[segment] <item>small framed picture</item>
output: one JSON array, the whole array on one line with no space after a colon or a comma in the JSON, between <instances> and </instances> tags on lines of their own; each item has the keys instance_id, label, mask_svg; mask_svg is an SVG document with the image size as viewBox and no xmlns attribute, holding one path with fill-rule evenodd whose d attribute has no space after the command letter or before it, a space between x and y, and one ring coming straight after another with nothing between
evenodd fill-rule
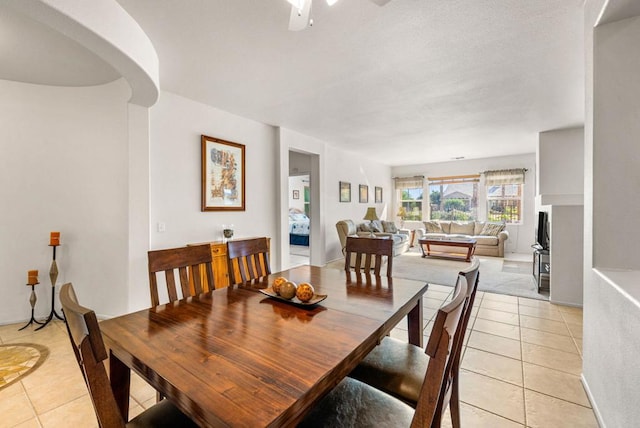
<instances>
[{"instance_id":1,"label":"small framed picture","mask_svg":"<svg viewBox=\"0 0 640 428\"><path fill-rule=\"evenodd\" d=\"M382 187L377 187L376 185L375 190L375 203L381 203L383 202L382 197L383 191Z\"/></svg>"},{"instance_id":2,"label":"small framed picture","mask_svg":"<svg viewBox=\"0 0 640 428\"><path fill-rule=\"evenodd\" d=\"M351 202L351 184L348 182L344 182L340 181L339 184L339 201L342 202Z\"/></svg>"},{"instance_id":3,"label":"small framed picture","mask_svg":"<svg viewBox=\"0 0 640 428\"><path fill-rule=\"evenodd\" d=\"M368 185L359 185L359 202L362 203L368 203Z\"/></svg>"},{"instance_id":4,"label":"small framed picture","mask_svg":"<svg viewBox=\"0 0 640 428\"><path fill-rule=\"evenodd\" d=\"M293 199L299 199L300 195L299 194L299 190L293 190Z\"/></svg>"}]
</instances>

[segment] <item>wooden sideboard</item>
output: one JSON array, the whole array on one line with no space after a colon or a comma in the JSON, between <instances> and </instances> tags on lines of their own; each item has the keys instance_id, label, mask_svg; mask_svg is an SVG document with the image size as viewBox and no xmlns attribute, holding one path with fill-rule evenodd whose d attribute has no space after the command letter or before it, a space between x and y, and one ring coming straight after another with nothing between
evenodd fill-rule
<instances>
[{"instance_id":1,"label":"wooden sideboard","mask_svg":"<svg viewBox=\"0 0 640 428\"><path fill-rule=\"evenodd\" d=\"M226 242L220 241L213 241L211 242L207 242L187 244L187 246L208 244L211 248L212 258L212 265L215 285L216 285L215 289L229 286L229 277L228 266L227 247ZM201 271L201 276L205 282L207 277L204 273L204 269L202 266ZM235 277L240 278L240 273L236 267ZM267 237L267 244L270 249L270 238ZM209 290L208 286L202 288L205 290ZM244 239L252 239L250 238L241 238Z\"/></svg>"}]
</instances>

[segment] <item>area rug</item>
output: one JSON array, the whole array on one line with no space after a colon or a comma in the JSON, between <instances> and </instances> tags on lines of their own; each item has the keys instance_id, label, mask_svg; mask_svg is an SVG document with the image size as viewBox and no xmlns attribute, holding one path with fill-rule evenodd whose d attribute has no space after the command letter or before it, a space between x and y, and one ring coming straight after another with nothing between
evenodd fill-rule
<instances>
[{"instance_id":1,"label":"area rug","mask_svg":"<svg viewBox=\"0 0 640 428\"><path fill-rule=\"evenodd\" d=\"M49 355L49 351L47 347L38 344L28 343L17 343L15 344L0 345L0 390L21 379L34 371L43 364Z\"/></svg>"},{"instance_id":2,"label":"area rug","mask_svg":"<svg viewBox=\"0 0 640 428\"><path fill-rule=\"evenodd\" d=\"M478 290L543 300L548 300L548 292L538 293L536 284L532 274L530 262L511 261L496 257L476 256L480 261L480 280ZM454 287L458 272L468 267L470 263L462 261L431 257L423 258L418 248L412 248L410 251L394 258L393 263L393 277L421 280L430 283ZM342 269L344 265L344 260L338 260L330 263L326 266Z\"/></svg>"}]
</instances>

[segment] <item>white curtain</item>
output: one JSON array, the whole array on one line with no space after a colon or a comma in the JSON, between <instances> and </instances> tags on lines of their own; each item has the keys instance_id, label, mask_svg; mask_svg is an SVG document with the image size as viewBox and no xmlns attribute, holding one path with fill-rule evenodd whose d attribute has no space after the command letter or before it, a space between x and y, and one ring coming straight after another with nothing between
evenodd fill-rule
<instances>
[{"instance_id":1,"label":"white curtain","mask_svg":"<svg viewBox=\"0 0 640 428\"><path fill-rule=\"evenodd\" d=\"M525 180L525 173L527 170L523 168L516 169L494 170L484 172L485 176L485 185L490 186L508 184L524 184Z\"/></svg>"}]
</instances>

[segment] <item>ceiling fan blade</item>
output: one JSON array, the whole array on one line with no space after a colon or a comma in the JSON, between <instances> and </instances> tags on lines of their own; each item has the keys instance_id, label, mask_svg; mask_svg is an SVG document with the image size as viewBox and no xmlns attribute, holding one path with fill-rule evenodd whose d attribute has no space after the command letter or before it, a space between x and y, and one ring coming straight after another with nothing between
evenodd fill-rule
<instances>
[{"instance_id":1,"label":"ceiling fan blade","mask_svg":"<svg viewBox=\"0 0 640 428\"><path fill-rule=\"evenodd\" d=\"M383 6L390 2L392 0L369 0L371 1L379 6Z\"/></svg>"},{"instance_id":2,"label":"ceiling fan blade","mask_svg":"<svg viewBox=\"0 0 640 428\"><path fill-rule=\"evenodd\" d=\"M304 30L309 24L309 20L312 0L306 0L301 8L295 7L297 6L292 6L291 11L289 25L289 31L297 31Z\"/></svg>"}]
</instances>

